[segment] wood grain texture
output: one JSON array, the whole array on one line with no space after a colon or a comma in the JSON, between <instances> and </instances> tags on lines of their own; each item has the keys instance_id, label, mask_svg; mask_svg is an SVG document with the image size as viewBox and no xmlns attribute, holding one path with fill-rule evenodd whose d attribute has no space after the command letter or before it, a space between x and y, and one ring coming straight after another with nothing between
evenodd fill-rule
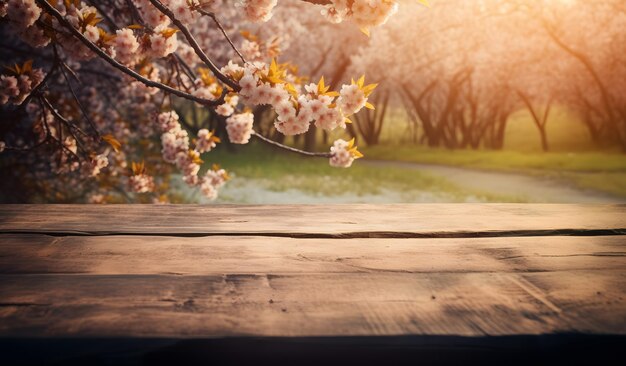
<instances>
[{"instance_id":1,"label":"wood grain texture","mask_svg":"<svg viewBox=\"0 0 626 366\"><path fill-rule=\"evenodd\" d=\"M545 334L564 332L577 332L593 334L626 334L625 276L613 270L518 274L510 273L366 273L287 275L230 274L218 276L132 275L0 275L0 337L68 337L87 336L110 337L186 337L257 336L439 335L485 336L490 335Z\"/></svg>"},{"instance_id":2,"label":"wood grain texture","mask_svg":"<svg viewBox=\"0 0 626 366\"><path fill-rule=\"evenodd\" d=\"M236 236L186 237L158 236L77 236L57 237L35 234L0 234L0 274L104 274L109 275L142 274L213 275L231 274L360 273L393 272L409 273L530 272L550 272L576 270L626 270L626 236L579 237L557 236L552 237L420 239L315 239Z\"/></svg>"},{"instance_id":3,"label":"wood grain texture","mask_svg":"<svg viewBox=\"0 0 626 366\"><path fill-rule=\"evenodd\" d=\"M157 235L161 234L198 235L243 235L368 237L385 236L479 236L573 234L593 234L592 230L620 234L626 233L626 205L498 204L424 204L420 205L305 205L249 206L150 205L0 205L0 233L26 232L30 233L127 234Z\"/></svg>"}]
</instances>

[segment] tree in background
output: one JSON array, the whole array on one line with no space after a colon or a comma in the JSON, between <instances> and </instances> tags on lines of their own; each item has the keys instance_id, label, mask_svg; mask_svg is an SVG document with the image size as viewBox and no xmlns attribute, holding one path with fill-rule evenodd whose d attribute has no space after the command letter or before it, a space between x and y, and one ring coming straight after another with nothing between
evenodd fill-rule
<instances>
[{"instance_id":1,"label":"tree in background","mask_svg":"<svg viewBox=\"0 0 626 366\"><path fill-rule=\"evenodd\" d=\"M508 119L516 110L527 109L537 129L544 150L548 150L547 122L554 107L559 106L578 112L594 140L601 146L621 145L625 150L624 119L626 76L626 55L622 50L626 40L626 17L623 0L598 1L558 0L525 1L521 0L484 0L478 1L440 0L434 2L428 12L420 12L415 6L408 5L390 22L373 34L370 42L353 57L351 72L366 73L375 80L386 80L380 88L390 87L392 103L406 108L413 140L434 147L457 148L502 148Z\"/></svg>"}]
</instances>

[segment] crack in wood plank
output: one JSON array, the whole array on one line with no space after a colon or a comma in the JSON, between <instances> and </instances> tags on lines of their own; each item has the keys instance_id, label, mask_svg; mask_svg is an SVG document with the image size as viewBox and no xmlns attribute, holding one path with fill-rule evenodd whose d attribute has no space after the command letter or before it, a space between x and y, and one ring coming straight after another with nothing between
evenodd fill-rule
<instances>
[{"instance_id":1,"label":"crack in wood plank","mask_svg":"<svg viewBox=\"0 0 626 366\"><path fill-rule=\"evenodd\" d=\"M54 237L95 236L147 236L191 238L196 237L227 236L247 236L313 239L344 239L373 238L407 239L430 238L434 239L441 238L482 238L507 237L567 236L617 236L626 235L626 228L610 228L606 229L565 229L543 230L510 230L476 231L424 232L380 231L365 231L338 233L327 233L269 232L242 231L238 232L171 232L111 231L94 231L54 230L41 229L35 230L0 230L0 234L46 235Z\"/></svg>"}]
</instances>

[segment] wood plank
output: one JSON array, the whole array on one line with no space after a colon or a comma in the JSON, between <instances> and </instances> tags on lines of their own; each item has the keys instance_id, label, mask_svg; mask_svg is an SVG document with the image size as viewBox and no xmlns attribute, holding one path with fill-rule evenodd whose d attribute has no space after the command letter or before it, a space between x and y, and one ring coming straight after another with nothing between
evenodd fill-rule
<instances>
[{"instance_id":1,"label":"wood plank","mask_svg":"<svg viewBox=\"0 0 626 366\"><path fill-rule=\"evenodd\" d=\"M268 206L139 205L0 205L0 232L106 234L111 233L156 235L161 234L206 235L222 234L231 235L314 236L372 237L381 236L460 236L578 234L626 234L626 205L496 204L421 204L417 205L290 205Z\"/></svg>"},{"instance_id":2,"label":"wood plank","mask_svg":"<svg viewBox=\"0 0 626 366\"><path fill-rule=\"evenodd\" d=\"M622 270L533 273L348 273L277 275L230 274L219 276L130 275L0 275L0 337L213 337L243 335L251 336L449 335L474 336L496 335L543 334L578 332L592 334L626 334L626 277Z\"/></svg>"},{"instance_id":3,"label":"wood plank","mask_svg":"<svg viewBox=\"0 0 626 366\"><path fill-rule=\"evenodd\" d=\"M524 272L586 270L626 270L626 240L623 236L579 237L558 236L550 237L463 238L443 239L316 239L233 236L191 237L153 236L78 236L57 237L29 234L0 234L0 273L11 274L77 273L88 274L179 274L184 275L331 273L351 273L402 272L406 273L469 272Z\"/></svg>"}]
</instances>

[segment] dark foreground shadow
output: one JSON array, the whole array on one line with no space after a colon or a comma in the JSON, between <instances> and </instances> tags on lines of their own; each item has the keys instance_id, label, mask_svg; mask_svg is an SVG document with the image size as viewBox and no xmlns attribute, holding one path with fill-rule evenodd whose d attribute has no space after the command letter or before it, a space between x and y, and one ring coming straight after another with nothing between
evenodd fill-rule
<instances>
[{"instance_id":1,"label":"dark foreground shadow","mask_svg":"<svg viewBox=\"0 0 626 366\"><path fill-rule=\"evenodd\" d=\"M91 366L108 365L252 365L295 366L362 365L486 365L623 365L626 358L626 336L561 334L559 335L485 337L427 336L346 337L264 338L241 337L210 339L142 339L138 338L122 339L14 339L0 338L0 365L87 365Z\"/></svg>"}]
</instances>

